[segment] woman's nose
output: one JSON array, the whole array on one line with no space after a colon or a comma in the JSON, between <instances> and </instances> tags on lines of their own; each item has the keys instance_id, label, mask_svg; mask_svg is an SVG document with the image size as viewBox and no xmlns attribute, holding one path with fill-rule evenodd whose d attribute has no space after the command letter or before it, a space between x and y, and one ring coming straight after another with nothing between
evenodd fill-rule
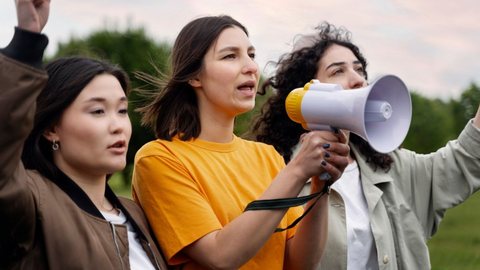
<instances>
[{"instance_id":1,"label":"woman's nose","mask_svg":"<svg viewBox=\"0 0 480 270\"><path fill-rule=\"evenodd\" d=\"M244 64L243 71L245 73L252 73L256 74L258 71L258 65L255 60L249 57L247 58Z\"/></svg>"},{"instance_id":2,"label":"woman's nose","mask_svg":"<svg viewBox=\"0 0 480 270\"><path fill-rule=\"evenodd\" d=\"M366 86L366 79L360 74L356 72L355 72L350 73L352 74L349 80L349 89L357 89Z\"/></svg>"},{"instance_id":3,"label":"woman's nose","mask_svg":"<svg viewBox=\"0 0 480 270\"><path fill-rule=\"evenodd\" d=\"M111 117L110 124L110 132L112 132L114 134L122 133L123 131L127 129L130 124L129 118L124 116L125 115L114 115Z\"/></svg>"}]
</instances>

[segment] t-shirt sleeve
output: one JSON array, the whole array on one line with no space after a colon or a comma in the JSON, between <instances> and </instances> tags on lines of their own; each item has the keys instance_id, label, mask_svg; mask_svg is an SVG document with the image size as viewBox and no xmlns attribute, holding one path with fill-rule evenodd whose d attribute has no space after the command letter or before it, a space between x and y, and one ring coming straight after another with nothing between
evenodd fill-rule
<instances>
[{"instance_id":1,"label":"t-shirt sleeve","mask_svg":"<svg viewBox=\"0 0 480 270\"><path fill-rule=\"evenodd\" d=\"M135 163L133 179L133 196L141 205L153 229L155 235L167 259L169 264L179 264L188 261L188 257L181 252L183 248L211 232L223 228L213 211L200 187L194 180L189 173L175 157L168 155L167 150L154 155L138 158Z\"/></svg>"}]
</instances>

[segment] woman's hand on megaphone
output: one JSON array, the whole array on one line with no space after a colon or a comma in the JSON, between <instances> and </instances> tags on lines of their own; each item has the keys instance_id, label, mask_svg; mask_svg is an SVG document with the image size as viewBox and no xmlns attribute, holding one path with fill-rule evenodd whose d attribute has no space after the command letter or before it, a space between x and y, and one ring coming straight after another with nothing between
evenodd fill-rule
<instances>
[{"instance_id":1,"label":"woman's hand on megaphone","mask_svg":"<svg viewBox=\"0 0 480 270\"><path fill-rule=\"evenodd\" d=\"M327 131L313 131L303 134L300 140L301 146L297 155L289 162L289 166L298 166L303 174L305 181L314 176L318 176L324 173L329 175L331 180L337 180L342 174L348 163L348 157L350 149L347 143L347 136L341 131L335 133ZM312 183L323 187L324 181L322 181L323 183Z\"/></svg>"}]
</instances>

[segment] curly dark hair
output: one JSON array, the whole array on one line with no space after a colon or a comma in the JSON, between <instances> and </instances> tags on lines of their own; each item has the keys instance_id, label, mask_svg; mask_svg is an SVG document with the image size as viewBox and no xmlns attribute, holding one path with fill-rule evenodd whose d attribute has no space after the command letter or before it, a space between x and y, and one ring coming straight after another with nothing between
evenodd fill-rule
<instances>
[{"instance_id":1,"label":"curly dark hair","mask_svg":"<svg viewBox=\"0 0 480 270\"><path fill-rule=\"evenodd\" d=\"M318 63L328 48L334 44L349 48L362 65L365 71L365 79L367 79L366 66L367 68L367 61L361 53L358 47L351 42L351 33L343 27L336 27L328 22L324 22L314 29L319 32L312 36L305 36L311 44L303 44L303 47L297 48L289 53L282 55L276 65L277 69L275 74L264 82L259 92L260 95L265 95L270 87L274 89L272 96L269 97L261 109L259 114L254 120L249 136L258 141L273 145L276 149L284 158L286 163L291 159L293 147L298 143L301 134L306 132L301 125L290 120L285 109L285 100L291 90L302 87L314 77L318 69ZM364 140L351 132L350 137L350 142L358 147L360 153L366 157L367 162L371 163L374 169L380 168L388 171L393 161L389 154L383 154L376 151Z\"/></svg>"}]
</instances>

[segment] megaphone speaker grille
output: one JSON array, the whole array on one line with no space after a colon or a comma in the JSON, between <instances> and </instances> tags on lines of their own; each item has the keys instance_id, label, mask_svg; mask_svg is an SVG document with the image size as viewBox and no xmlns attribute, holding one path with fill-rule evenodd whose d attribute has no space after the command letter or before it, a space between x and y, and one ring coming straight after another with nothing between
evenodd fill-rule
<instances>
[{"instance_id":1,"label":"megaphone speaker grille","mask_svg":"<svg viewBox=\"0 0 480 270\"><path fill-rule=\"evenodd\" d=\"M390 116L382 121L368 121L368 117L373 117L366 107L365 111L365 134L367 140L373 148L379 152L385 153L393 151L402 143L406 136L410 125L412 112L410 95L406 86L398 77L391 75L385 75L374 82L368 87L371 87L370 92L367 98L367 103L384 102L389 105L385 112Z\"/></svg>"}]
</instances>

